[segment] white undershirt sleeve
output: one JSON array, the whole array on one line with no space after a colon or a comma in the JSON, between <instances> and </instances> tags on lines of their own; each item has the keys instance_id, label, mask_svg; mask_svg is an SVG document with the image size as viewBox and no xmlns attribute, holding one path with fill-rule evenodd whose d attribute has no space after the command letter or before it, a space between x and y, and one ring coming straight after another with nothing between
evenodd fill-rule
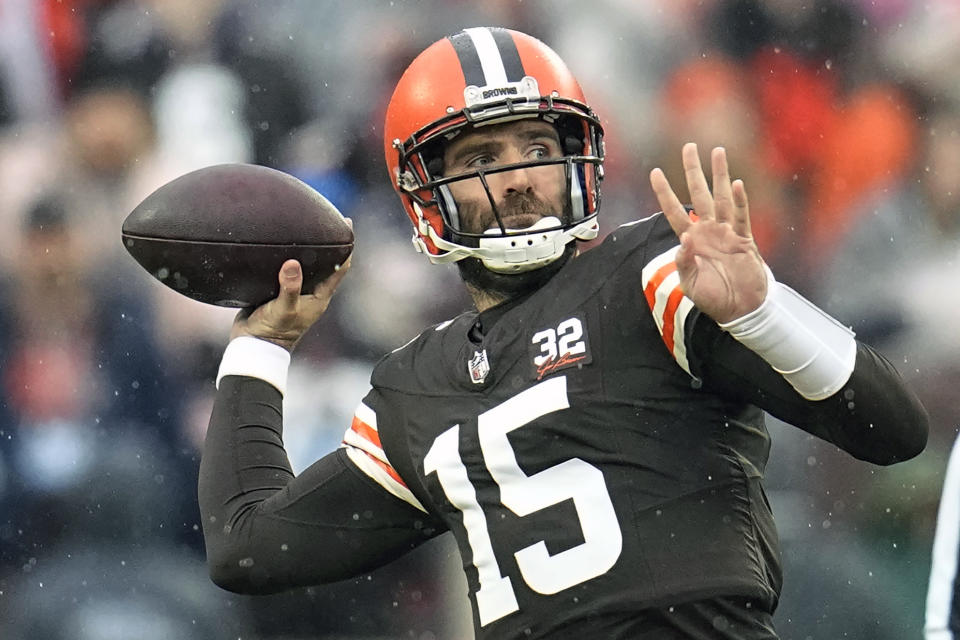
<instances>
[{"instance_id":1,"label":"white undershirt sleeve","mask_svg":"<svg viewBox=\"0 0 960 640\"><path fill-rule=\"evenodd\" d=\"M768 291L764 302L753 312L727 323L720 323L720 327L764 359L792 385L800 395L809 400L823 400L840 390L853 372L857 349L854 333L789 287L775 281L768 269Z\"/></svg>"},{"instance_id":2,"label":"white undershirt sleeve","mask_svg":"<svg viewBox=\"0 0 960 640\"><path fill-rule=\"evenodd\" d=\"M218 372L216 384L218 388L222 378L229 375L236 375L252 377L266 381L279 390L281 395L285 395L288 370L291 359L291 353L280 346L267 341L249 336L241 336L230 341L225 349Z\"/></svg>"}]
</instances>

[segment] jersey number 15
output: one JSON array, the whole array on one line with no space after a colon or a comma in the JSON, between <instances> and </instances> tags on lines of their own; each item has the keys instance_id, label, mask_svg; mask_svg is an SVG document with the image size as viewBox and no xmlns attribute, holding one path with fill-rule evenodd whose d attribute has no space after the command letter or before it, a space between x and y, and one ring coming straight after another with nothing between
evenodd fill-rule
<instances>
[{"instance_id":1,"label":"jersey number 15","mask_svg":"<svg viewBox=\"0 0 960 640\"><path fill-rule=\"evenodd\" d=\"M514 557L524 581L535 592L550 595L603 574L614 565L622 550L622 535L602 473L597 467L578 458L570 459L529 476L520 467L506 434L549 413L569 408L565 377L559 376L533 386L480 415L478 419L478 436L486 468L500 489L501 503L521 518L571 498L574 503L584 543L551 556L543 540L515 552ZM481 627L519 609L511 579L502 574L494 552L486 517L481 508L459 453L459 424L438 435L424 459L425 474L435 473L447 498L461 513L480 584L475 596Z\"/></svg>"}]
</instances>

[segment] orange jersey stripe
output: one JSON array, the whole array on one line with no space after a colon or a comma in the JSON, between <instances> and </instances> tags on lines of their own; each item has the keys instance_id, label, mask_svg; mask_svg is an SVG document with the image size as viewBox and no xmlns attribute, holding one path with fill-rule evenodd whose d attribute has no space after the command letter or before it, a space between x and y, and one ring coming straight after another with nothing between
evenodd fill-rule
<instances>
[{"instance_id":1,"label":"orange jersey stripe","mask_svg":"<svg viewBox=\"0 0 960 640\"><path fill-rule=\"evenodd\" d=\"M663 316L663 327L662 336L665 343L671 353L674 353L674 346L675 316L680 303L684 296L681 287L677 286L671 292L667 301Z\"/></svg>"},{"instance_id":2,"label":"orange jersey stripe","mask_svg":"<svg viewBox=\"0 0 960 640\"><path fill-rule=\"evenodd\" d=\"M375 445L377 448L382 449L382 445L379 436L378 432L355 416L352 421L351 429L357 433L362 437Z\"/></svg>"},{"instance_id":3,"label":"orange jersey stripe","mask_svg":"<svg viewBox=\"0 0 960 640\"><path fill-rule=\"evenodd\" d=\"M676 266L674 262L670 262L659 268L649 280L644 290L644 294L648 302L649 307L653 310L656 304L656 291L663 282L672 272L676 270Z\"/></svg>"},{"instance_id":4,"label":"orange jersey stripe","mask_svg":"<svg viewBox=\"0 0 960 640\"><path fill-rule=\"evenodd\" d=\"M385 463L366 451L363 451L367 456L384 470L388 475L405 488L408 487L391 465Z\"/></svg>"}]
</instances>

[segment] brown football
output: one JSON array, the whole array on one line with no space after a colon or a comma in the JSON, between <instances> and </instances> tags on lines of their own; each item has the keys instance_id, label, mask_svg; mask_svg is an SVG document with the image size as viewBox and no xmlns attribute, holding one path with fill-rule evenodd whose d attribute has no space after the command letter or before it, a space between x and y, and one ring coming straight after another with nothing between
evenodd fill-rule
<instances>
[{"instance_id":1,"label":"brown football","mask_svg":"<svg viewBox=\"0 0 960 640\"><path fill-rule=\"evenodd\" d=\"M228 307L256 306L276 297L279 291L278 273L284 261L293 257L302 264L304 276L303 293L308 293L347 259L353 248L354 234L334 205L307 184L282 171L252 164L228 164L208 167L188 173L158 188L129 214L122 225L122 242L134 259L156 279L181 294L201 302Z\"/></svg>"}]
</instances>

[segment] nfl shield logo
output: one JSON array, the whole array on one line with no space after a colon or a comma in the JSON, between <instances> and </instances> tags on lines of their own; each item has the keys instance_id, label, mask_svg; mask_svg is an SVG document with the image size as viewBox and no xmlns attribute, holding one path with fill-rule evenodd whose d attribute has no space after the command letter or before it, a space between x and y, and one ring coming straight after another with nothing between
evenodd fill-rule
<instances>
[{"instance_id":1,"label":"nfl shield logo","mask_svg":"<svg viewBox=\"0 0 960 640\"><path fill-rule=\"evenodd\" d=\"M472 382L478 384L483 383L490 370L486 352L485 349L475 352L474 356L469 360L468 367Z\"/></svg>"}]
</instances>

